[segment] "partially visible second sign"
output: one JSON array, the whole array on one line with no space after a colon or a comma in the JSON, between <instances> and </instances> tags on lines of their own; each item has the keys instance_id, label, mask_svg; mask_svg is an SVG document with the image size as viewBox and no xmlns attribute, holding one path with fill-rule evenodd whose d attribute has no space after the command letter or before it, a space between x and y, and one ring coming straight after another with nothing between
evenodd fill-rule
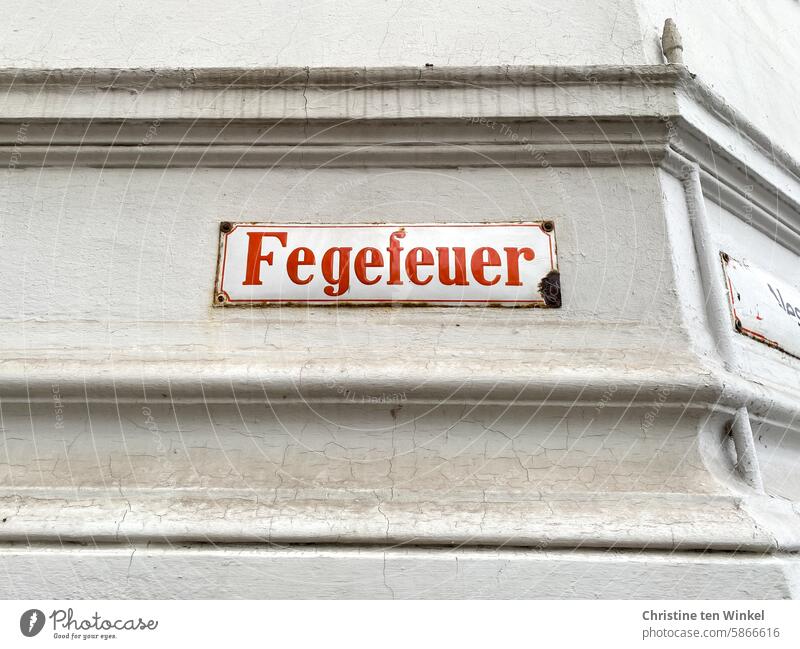
<instances>
[{"instance_id":1,"label":"partially visible second sign","mask_svg":"<svg viewBox=\"0 0 800 649\"><path fill-rule=\"evenodd\" d=\"M734 326L739 332L800 359L800 289L782 279L742 261L738 261L723 253L722 258Z\"/></svg>"}]
</instances>

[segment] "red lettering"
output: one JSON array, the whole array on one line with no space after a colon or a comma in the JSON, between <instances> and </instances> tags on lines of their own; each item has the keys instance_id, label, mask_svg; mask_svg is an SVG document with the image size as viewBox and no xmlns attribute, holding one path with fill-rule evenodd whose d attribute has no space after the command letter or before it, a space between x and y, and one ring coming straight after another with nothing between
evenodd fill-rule
<instances>
[{"instance_id":1,"label":"red lettering","mask_svg":"<svg viewBox=\"0 0 800 649\"><path fill-rule=\"evenodd\" d=\"M340 247L338 248L330 248L323 255L321 267L323 275L332 286L328 286L324 288L325 294L329 296L338 296L343 294L349 290L349 283L350 279L349 266L351 247ZM333 259L334 255L338 256L338 273L334 277L333 268Z\"/></svg>"},{"instance_id":2,"label":"red lettering","mask_svg":"<svg viewBox=\"0 0 800 649\"><path fill-rule=\"evenodd\" d=\"M496 277L492 280L487 280L484 273L486 267L496 267L502 264L500 256L494 248L486 247L481 247L474 252L471 259L471 267L472 273L477 281L484 286L490 286L496 284L500 279L501 275L498 273Z\"/></svg>"},{"instance_id":3,"label":"red lettering","mask_svg":"<svg viewBox=\"0 0 800 649\"><path fill-rule=\"evenodd\" d=\"M383 276L378 274L373 280L369 280L367 276L367 268L374 268L383 267L384 263L382 254L377 248L371 247L367 247L359 250L355 257L354 265L356 275L359 281L365 285L375 285Z\"/></svg>"},{"instance_id":4,"label":"red lettering","mask_svg":"<svg viewBox=\"0 0 800 649\"><path fill-rule=\"evenodd\" d=\"M390 236L390 241L387 250L389 253L389 278L388 285L402 285L403 283L400 277L400 253L403 249L400 245L398 239L405 237L405 230L399 230L394 232Z\"/></svg>"},{"instance_id":5,"label":"red lettering","mask_svg":"<svg viewBox=\"0 0 800 649\"><path fill-rule=\"evenodd\" d=\"M445 247L437 247L439 267L439 280L444 285L452 286L453 285L464 286L468 285L468 281L466 277L466 271L465 248L461 247L457 247L453 248L456 268L454 277L450 278L450 249Z\"/></svg>"},{"instance_id":6,"label":"red lettering","mask_svg":"<svg viewBox=\"0 0 800 649\"><path fill-rule=\"evenodd\" d=\"M420 280L417 272L419 266L430 266L434 265L434 259L432 253L427 248L421 247L416 247L409 251L406 258L406 270L411 282L417 285L424 285L429 283L433 277L433 273L426 279Z\"/></svg>"},{"instance_id":7,"label":"red lettering","mask_svg":"<svg viewBox=\"0 0 800 649\"><path fill-rule=\"evenodd\" d=\"M290 254L287 260L287 273L292 282L299 285L304 285L309 283L313 279L314 275L312 272L306 279L301 279L298 274L299 266L315 265L315 257L313 251L306 247L300 247L293 250Z\"/></svg>"},{"instance_id":8,"label":"red lettering","mask_svg":"<svg viewBox=\"0 0 800 649\"><path fill-rule=\"evenodd\" d=\"M507 256L508 272L508 280L506 283L507 286L521 286L519 274L519 259L521 255L525 261L532 261L535 257L534 251L528 247L519 248L511 247L504 247Z\"/></svg>"},{"instance_id":9,"label":"red lettering","mask_svg":"<svg viewBox=\"0 0 800 649\"><path fill-rule=\"evenodd\" d=\"M273 262L273 252L270 252L265 255L261 255L262 243L263 238L268 236L277 238L284 248L287 243L287 232L247 232L249 240L246 267L246 276L243 285L261 285L260 274L261 263L265 261L271 266Z\"/></svg>"},{"instance_id":10,"label":"red lettering","mask_svg":"<svg viewBox=\"0 0 800 649\"><path fill-rule=\"evenodd\" d=\"M407 236L404 228L390 232L387 247L331 247L326 250L315 237L299 239L308 245L288 248L288 231L248 232L243 286L262 286L261 272L264 265L275 266L277 253L286 256L286 277L284 287L288 287L288 282L298 286L308 285L320 274L328 284L323 289L324 295L330 297L343 296L349 292L353 281L359 286L372 286L381 283L385 286L401 286L406 283L417 286L436 284L445 287L467 287L471 282L487 287L496 285L505 280L504 286L515 287L523 286L522 273L529 269L523 264L534 261L536 254L532 247L479 247L467 256L467 247L412 247L406 252L402 245ZM426 240L423 236L413 237L420 242ZM265 237L278 242L264 243ZM270 275L268 283L273 283L275 275Z\"/></svg>"}]
</instances>

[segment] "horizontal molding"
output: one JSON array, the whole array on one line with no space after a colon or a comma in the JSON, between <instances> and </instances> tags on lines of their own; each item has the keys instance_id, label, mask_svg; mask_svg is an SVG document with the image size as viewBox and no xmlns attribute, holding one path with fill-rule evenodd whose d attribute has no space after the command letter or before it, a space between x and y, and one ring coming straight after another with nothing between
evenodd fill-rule
<instances>
[{"instance_id":1,"label":"horizontal molding","mask_svg":"<svg viewBox=\"0 0 800 649\"><path fill-rule=\"evenodd\" d=\"M127 120L116 124L81 120L33 120L26 123L24 146L17 143L19 124L0 120L0 160L11 168L67 167L156 168L185 167L261 168L266 167L404 167L511 166L515 167L657 165L663 155L667 129L662 120L651 118L605 118L601 120L553 119L504 119L490 120L456 117L446 119L366 120L317 120L307 123L294 120L166 120L155 123L144 120Z\"/></svg>"},{"instance_id":2,"label":"horizontal molding","mask_svg":"<svg viewBox=\"0 0 800 649\"><path fill-rule=\"evenodd\" d=\"M0 70L0 86L7 96L0 114L0 159L9 169L39 167L167 168L172 167L329 167L577 166L660 165L670 146L699 163L708 174L733 188L741 185L742 177L759 185L762 196L751 197L762 210L792 230L800 220L800 180L797 162L682 66L512 66L453 68L128 69Z\"/></svg>"},{"instance_id":3,"label":"horizontal molding","mask_svg":"<svg viewBox=\"0 0 800 649\"><path fill-rule=\"evenodd\" d=\"M682 177L687 173L684 168L687 160L698 163L700 171L700 179L705 197L727 209L758 230L779 241L787 248L795 252L800 252L800 182L795 182L787 171L774 165L772 160L762 150L752 149L738 152L747 157L746 162L728 147L709 137L696 126L681 118L679 131L672 136L667 153L662 159L662 166L675 176Z\"/></svg>"},{"instance_id":4,"label":"horizontal molding","mask_svg":"<svg viewBox=\"0 0 800 649\"><path fill-rule=\"evenodd\" d=\"M719 205L767 236L771 239L779 241L781 245L796 254L800 255L800 219L794 218L800 211L800 205L796 205L785 196L774 190L770 191L763 183L759 183L753 178L740 178L738 183L732 184L733 179L720 177L704 169L700 172L705 198Z\"/></svg>"},{"instance_id":5,"label":"horizontal molding","mask_svg":"<svg viewBox=\"0 0 800 649\"><path fill-rule=\"evenodd\" d=\"M682 66L510 66L451 68L414 68L118 69L0 69L0 86L7 96L0 114L0 160L8 167L214 167L481 166L660 165L668 142L732 187L740 184L742 171L778 200L759 200L760 208L781 220L800 223L800 178L796 161Z\"/></svg>"},{"instance_id":6,"label":"horizontal molding","mask_svg":"<svg viewBox=\"0 0 800 649\"><path fill-rule=\"evenodd\" d=\"M800 559L791 555L766 556L755 554L571 549L558 551L509 548L454 548L335 546L320 544L307 546L197 545L115 544L90 547L59 544L25 544L0 545L0 564L6 577L0 583L0 597L18 600L66 599L239 598L311 599L352 597L362 599L418 598L433 599L477 598L590 599L599 597L626 599L703 599L723 597L734 599L797 597L797 576L800 572Z\"/></svg>"},{"instance_id":7,"label":"horizontal molding","mask_svg":"<svg viewBox=\"0 0 800 649\"><path fill-rule=\"evenodd\" d=\"M11 87L62 88L89 87L104 90L144 91L150 89L183 89L188 87L217 89L244 88L301 87L350 88L374 85L422 85L426 87L439 87L455 85L479 85L485 87L566 84L673 84L690 76L682 66L666 65L632 66L505 66L455 67L312 68L304 67L276 68L107 69L99 68L40 69L0 68L0 88Z\"/></svg>"},{"instance_id":8,"label":"horizontal molding","mask_svg":"<svg viewBox=\"0 0 800 649\"><path fill-rule=\"evenodd\" d=\"M467 373L462 364L443 363L385 364L378 369L362 364L357 372L344 373L341 364L319 363L310 368L306 362L260 365L239 358L218 367L211 361L142 360L127 362L105 358L60 359L54 350L52 362L4 360L2 367L3 404L42 404L52 408L54 385L62 403L207 404L289 404L353 404L348 395L366 396L357 405L384 409L392 407L392 403L367 397L403 393L403 404L459 404L489 407L498 405L531 408L547 405L571 411L581 408L617 408L621 410L698 411L727 416L746 404L753 421L800 431L797 415L797 395L791 389L758 383L717 368L665 364L656 372L657 358L651 354L650 362L637 372L630 363L624 367L562 365L558 372L552 362L545 374L524 361L500 371L483 369Z\"/></svg>"},{"instance_id":9,"label":"horizontal molding","mask_svg":"<svg viewBox=\"0 0 800 649\"><path fill-rule=\"evenodd\" d=\"M69 146L25 147L24 156L16 159L17 149L0 146L0 163L13 164L18 168L67 167L130 168L263 168L267 167L324 168L378 167L391 168L423 167L428 168L463 167L600 166L644 165L658 164L664 153L663 147L655 145L608 144L536 145L532 149L526 145L443 144L433 145L400 145L382 144L355 146L247 146L227 145L210 147L205 145L150 146L139 148L120 146Z\"/></svg>"},{"instance_id":10,"label":"horizontal molding","mask_svg":"<svg viewBox=\"0 0 800 649\"><path fill-rule=\"evenodd\" d=\"M684 77L680 85L681 92L694 106L713 116L721 123L735 130L739 138L746 141L769 159L787 170L796 180L800 175L800 163L779 144L773 140L756 126L744 115L734 108L721 96L710 87L704 84L693 75L689 74L688 78ZM686 102L679 102L681 106L681 113L685 113Z\"/></svg>"},{"instance_id":11,"label":"horizontal molding","mask_svg":"<svg viewBox=\"0 0 800 649\"><path fill-rule=\"evenodd\" d=\"M0 491L0 504L7 520L0 526L0 542L69 542L271 543L284 544L329 543L378 545L389 544L499 546L553 548L642 548L680 551L705 550L749 552L800 551L800 538L795 534L782 544L743 508L774 511L768 497L749 498L746 505L741 497L711 494L633 493L605 491L597 494L574 492L536 494L534 499L516 496L500 501L494 493L482 502L478 493L463 497L408 492L405 500L395 500L389 491L379 490L361 494L349 489L345 495L332 486L325 490L326 497L305 498L303 489L263 490L231 495L224 491L196 489L183 491L124 489L112 486L101 492L83 494L80 490L66 490L62 496L54 489ZM789 503L779 513L787 527L796 525L796 516Z\"/></svg>"},{"instance_id":12,"label":"horizontal molding","mask_svg":"<svg viewBox=\"0 0 800 649\"><path fill-rule=\"evenodd\" d=\"M629 353L624 359L626 363L569 361L565 353L558 364L551 355L548 365L535 365L525 356L515 362L486 355L437 360L416 358L400 361L392 349L378 359L361 359L358 372L342 371L352 366L347 362L318 359L315 363L303 355L256 361L252 351L245 350L228 356L203 354L202 359L111 358L85 355L80 358L60 358L54 349L51 362L37 359L12 360L6 352L0 375L4 403L52 402L52 387L57 384L61 399L81 402L85 399L140 402L167 392L171 401L262 403L266 400L310 402L348 402L344 394L366 395L404 393L407 402L436 403L445 400L458 402L533 404L542 401L595 406L608 387L613 387L613 399L623 407L646 407L660 395L659 390L667 383L671 385L669 402L685 407L687 398L694 404L710 402L724 406L725 386L715 380L716 376L699 365L668 363L666 353L659 357L650 350L649 363L643 364L644 355ZM634 367L635 357L642 369ZM465 369L465 361L474 369Z\"/></svg>"}]
</instances>

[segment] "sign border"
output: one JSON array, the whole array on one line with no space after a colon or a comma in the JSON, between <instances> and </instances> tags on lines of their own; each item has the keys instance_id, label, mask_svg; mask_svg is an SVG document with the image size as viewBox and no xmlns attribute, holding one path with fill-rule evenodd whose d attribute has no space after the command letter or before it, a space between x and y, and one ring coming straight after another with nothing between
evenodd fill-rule
<instances>
[{"instance_id":1,"label":"sign border","mask_svg":"<svg viewBox=\"0 0 800 649\"><path fill-rule=\"evenodd\" d=\"M243 222L221 221L219 227L218 257L212 305L219 308L248 306L253 307L313 306L344 306L351 307L375 305L386 306L426 306L472 304L482 304L488 307L516 308L561 308L560 272L557 261L557 248L554 222L550 220L530 221L442 223L406 223L402 224L373 222L367 223L328 224L324 223L272 223L259 221ZM542 293L542 283L547 282L553 293L550 305L546 299L520 301L514 300L402 300L361 298L357 299L304 300L290 299L258 300L234 300L222 289L227 248L227 236L239 227L252 227L265 226L295 228L327 228L406 227L526 227L537 226L548 237L550 257L550 270L542 279L539 289Z\"/></svg>"}]
</instances>

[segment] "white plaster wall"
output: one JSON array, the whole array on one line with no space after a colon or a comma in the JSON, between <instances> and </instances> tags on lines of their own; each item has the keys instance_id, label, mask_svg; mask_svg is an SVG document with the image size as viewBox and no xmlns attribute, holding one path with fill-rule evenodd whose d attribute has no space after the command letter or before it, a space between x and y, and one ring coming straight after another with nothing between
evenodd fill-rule
<instances>
[{"instance_id":1,"label":"white plaster wall","mask_svg":"<svg viewBox=\"0 0 800 649\"><path fill-rule=\"evenodd\" d=\"M659 39L665 18L671 17L675 20L683 40L685 65L702 81L795 158L800 157L800 85L797 80L800 67L800 3L795 0L772 0L765 2L746 0L637 0L642 21L642 43L645 59L652 63L662 63Z\"/></svg>"},{"instance_id":2,"label":"white plaster wall","mask_svg":"<svg viewBox=\"0 0 800 649\"><path fill-rule=\"evenodd\" d=\"M121 1L83 0L55 4L46 0L37 0L19 4L6 2L0 33L0 66L59 67L340 66L436 65L637 63L644 60L636 9L630 0L563 2L559 0L484 2L477 0L356 0L313 2L298 0L235 0L227 2L212 0Z\"/></svg>"}]
</instances>

